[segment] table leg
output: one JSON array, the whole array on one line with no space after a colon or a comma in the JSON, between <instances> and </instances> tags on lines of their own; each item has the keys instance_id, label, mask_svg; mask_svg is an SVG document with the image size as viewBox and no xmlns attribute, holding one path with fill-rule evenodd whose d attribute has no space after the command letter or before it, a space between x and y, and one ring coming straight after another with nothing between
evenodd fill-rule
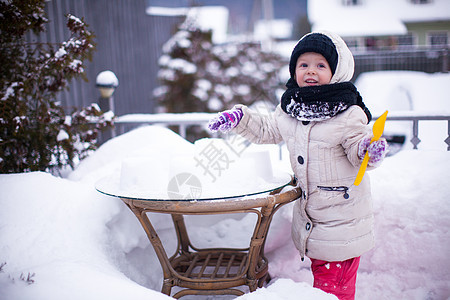
<instances>
[{"instance_id":1,"label":"table leg","mask_svg":"<svg viewBox=\"0 0 450 300\"><path fill-rule=\"evenodd\" d=\"M161 292L165 294L170 296L171 288L175 285L174 283L175 279L172 274L170 270L170 263L169 259L160 239L146 214L145 210L128 204L127 205L130 209L136 216L141 224L149 239L153 247L160 262L163 272L164 279L163 280L163 284Z\"/></svg>"},{"instance_id":2,"label":"table leg","mask_svg":"<svg viewBox=\"0 0 450 300\"><path fill-rule=\"evenodd\" d=\"M171 214L176 232L178 244L177 251L180 255L189 253L189 247L191 244L188 235L183 215L179 214Z\"/></svg>"},{"instance_id":3,"label":"table leg","mask_svg":"<svg viewBox=\"0 0 450 300\"><path fill-rule=\"evenodd\" d=\"M265 265L262 269L258 269L258 264L261 260L265 260L264 251L265 244L268 233L273 217L275 213L279 208L288 203L283 203L275 205L272 204L261 208L261 220L259 224L255 227L255 231L251 242L251 246L249 252L250 263L248 272L249 286L251 292L256 290L257 287L262 287L265 282L270 280L270 276L268 272L268 262L266 261Z\"/></svg>"},{"instance_id":4,"label":"table leg","mask_svg":"<svg viewBox=\"0 0 450 300\"><path fill-rule=\"evenodd\" d=\"M250 244L249 253L249 267L247 277L248 281L248 285L251 292L255 291L258 286L263 284L259 280L265 280L266 276L268 273L268 263L265 259L263 250L264 245L271 219L270 216L273 210L273 207L263 207L260 212L261 218L259 224L256 225L254 233ZM264 261L263 265L258 267L258 263L261 261Z\"/></svg>"}]
</instances>

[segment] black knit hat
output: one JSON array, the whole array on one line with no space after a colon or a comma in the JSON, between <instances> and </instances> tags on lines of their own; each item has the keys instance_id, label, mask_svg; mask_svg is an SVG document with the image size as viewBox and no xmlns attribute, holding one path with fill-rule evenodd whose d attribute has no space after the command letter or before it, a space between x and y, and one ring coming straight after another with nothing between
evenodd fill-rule
<instances>
[{"instance_id":1,"label":"black knit hat","mask_svg":"<svg viewBox=\"0 0 450 300\"><path fill-rule=\"evenodd\" d=\"M330 66L333 76L337 67L338 59L338 54L336 50L336 47L332 41L329 37L323 34L319 33L313 33L303 37L297 44L294 48L292 52L289 65L289 69L291 78L294 78L297 61L300 55L304 53L311 52L319 53L324 56Z\"/></svg>"}]
</instances>

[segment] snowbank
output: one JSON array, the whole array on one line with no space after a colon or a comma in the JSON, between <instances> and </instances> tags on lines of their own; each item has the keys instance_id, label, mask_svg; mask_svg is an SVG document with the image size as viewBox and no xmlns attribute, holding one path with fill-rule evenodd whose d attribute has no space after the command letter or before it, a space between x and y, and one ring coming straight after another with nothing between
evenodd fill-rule
<instances>
[{"instance_id":1,"label":"snowbank","mask_svg":"<svg viewBox=\"0 0 450 300\"><path fill-rule=\"evenodd\" d=\"M0 274L0 299L111 299L168 299L159 292L162 282L162 272L155 254L144 232L131 212L119 200L99 194L93 187L95 181L120 167L120 161L129 155L151 153L163 153L174 147L189 148L191 144L167 129L149 125L115 138L105 144L66 179L57 178L45 173L0 175L0 264L5 263ZM450 207L447 202L450 197L447 172L450 164L450 151L417 151L407 150L386 159L382 167L371 172L376 224L376 248L362 257L357 284L357 299L402 299L447 299L450 295L450 264L449 249ZM291 206L284 206L274 217L266 247L272 280L269 286L237 299L336 299L312 287L312 278L309 268L309 261L301 262L290 238ZM247 243L255 220L252 216L234 215L191 217L186 220L192 234L191 239L198 247L217 246L243 247ZM175 250L174 232L169 216L153 214L151 216L159 235L170 254ZM161 143L162 135L166 140Z\"/></svg>"},{"instance_id":2,"label":"snowbank","mask_svg":"<svg viewBox=\"0 0 450 300\"><path fill-rule=\"evenodd\" d=\"M0 251L1 263L5 263L0 274L0 299L10 300L29 299L78 299L166 299L170 298L155 291L143 287L132 281L119 271L112 261L111 252L108 248L108 237L109 231L106 225L109 220L121 210L119 203L100 195L88 185L54 177L45 173L34 173L11 175L0 175L0 185L2 193L0 219Z\"/></svg>"},{"instance_id":3,"label":"snowbank","mask_svg":"<svg viewBox=\"0 0 450 300\"><path fill-rule=\"evenodd\" d=\"M362 73L357 79L355 83L364 100L366 105L374 116L380 116L385 110L389 110L390 114L394 112L416 112L422 114L427 114L432 116L436 114L450 114L450 107L447 96L450 92L450 74L446 73L438 73L430 74L422 72L410 71L379 71L373 72ZM448 145L444 142L448 135L448 121L419 121L419 138L421 141L417 147L422 150L446 150ZM391 121L386 123L385 134L406 136L406 142L402 149L412 149L412 143L408 142L412 139L412 133L413 127L411 121Z\"/></svg>"}]
</instances>

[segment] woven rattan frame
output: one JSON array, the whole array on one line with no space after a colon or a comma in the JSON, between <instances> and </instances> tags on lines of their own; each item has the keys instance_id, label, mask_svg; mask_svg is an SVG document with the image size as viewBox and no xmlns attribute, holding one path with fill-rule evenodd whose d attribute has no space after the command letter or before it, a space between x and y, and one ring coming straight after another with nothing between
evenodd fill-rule
<instances>
[{"instance_id":1,"label":"woven rattan frame","mask_svg":"<svg viewBox=\"0 0 450 300\"><path fill-rule=\"evenodd\" d=\"M246 197L209 201L148 201L121 197L122 201L128 206L138 219L146 233L152 245L161 264L164 278L161 292L170 296L172 287L176 286L184 288L171 297L178 298L188 295L222 295L229 294L238 296L245 293L235 287L248 286L250 291L254 291L268 280L268 261L264 254L264 246L272 218L276 211L282 206L300 197L301 193L299 187L283 192L276 190L263 196ZM223 213L255 213L257 217L254 231L248 248L239 249L231 248L216 248L200 249L193 246L189 239L183 215L225 214ZM147 212L153 212L171 214L178 241L177 249L174 255L169 258L157 234L148 217Z\"/></svg>"}]
</instances>

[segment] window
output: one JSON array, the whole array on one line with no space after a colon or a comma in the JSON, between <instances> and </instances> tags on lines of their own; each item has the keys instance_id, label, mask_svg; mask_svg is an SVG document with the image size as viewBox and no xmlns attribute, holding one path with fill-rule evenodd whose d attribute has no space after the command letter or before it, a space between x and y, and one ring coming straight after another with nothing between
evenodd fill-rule
<instances>
[{"instance_id":1,"label":"window","mask_svg":"<svg viewBox=\"0 0 450 300\"><path fill-rule=\"evenodd\" d=\"M347 37L344 39L346 44L347 44L348 48L352 50L357 50L358 46L358 42L357 38L349 37Z\"/></svg>"},{"instance_id":2,"label":"window","mask_svg":"<svg viewBox=\"0 0 450 300\"><path fill-rule=\"evenodd\" d=\"M441 46L445 46L448 45L448 32L446 31L441 31L437 32L429 32L427 36L428 36L427 41L428 39L428 44L432 46L433 47Z\"/></svg>"},{"instance_id":3,"label":"window","mask_svg":"<svg viewBox=\"0 0 450 300\"><path fill-rule=\"evenodd\" d=\"M360 5L362 1L363 0L342 0L343 5L346 6L353 6Z\"/></svg>"},{"instance_id":4,"label":"window","mask_svg":"<svg viewBox=\"0 0 450 300\"><path fill-rule=\"evenodd\" d=\"M427 4L432 3L432 0L411 0L409 1L413 4Z\"/></svg>"},{"instance_id":5,"label":"window","mask_svg":"<svg viewBox=\"0 0 450 300\"><path fill-rule=\"evenodd\" d=\"M409 48L417 44L417 37L411 33L407 33L409 34L397 36L397 41L399 48Z\"/></svg>"}]
</instances>

